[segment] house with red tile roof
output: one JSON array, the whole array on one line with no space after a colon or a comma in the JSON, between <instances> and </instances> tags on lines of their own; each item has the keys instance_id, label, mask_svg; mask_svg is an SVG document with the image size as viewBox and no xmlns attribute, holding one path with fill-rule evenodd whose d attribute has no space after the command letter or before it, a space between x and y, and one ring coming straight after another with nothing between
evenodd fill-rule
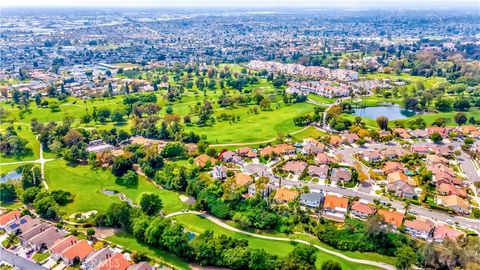
<instances>
[{"instance_id":1,"label":"house with red tile roof","mask_svg":"<svg viewBox=\"0 0 480 270\"><path fill-rule=\"evenodd\" d=\"M67 264L72 264L76 261L81 262L85 259L86 259L88 255L94 251L93 247L89 244L87 240L81 240L68 247L62 252L61 257L63 261Z\"/></svg>"},{"instance_id":2,"label":"house with red tile roof","mask_svg":"<svg viewBox=\"0 0 480 270\"><path fill-rule=\"evenodd\" d=\"M381 216L383 217L385 223L389 224L395 229L401 228L400 227L401 225L405 216L404 213L399 212L395 211L390 211L381 209L376 213Z\"/></svg>"},{"instance_id":3,"label":"house with red tile roof","mask_svg":"<svg viewBox=\"0 0 480 270\"><path fill-rule=\"evenodd\" d=\"M318 164L322 164L339 163L332 157L331 157L324 153L323 153L316 155L316 157L314 159L315 163Z\"/></svg>"},{"instance_id":4,"label":"house with red tile roof","mask_svg":"<svg viewBox=\"0 0 480 270\"><path fill-rule=\"evenodd\" d=\"M414 237L426 240L431 236L433 231L434 225L430 220L423 220L418 219L414 220L405 220L404 225L405 230L406 232Z\"/></svg>"},{"instance_id":5,"label":"house with red tile roof","mask_svg":"<svg viewBox=\"0 0 480 270\"><path fill-rule=\"evenodd\" d=\"M398 162L390 161L386 161L382 169L382 171L384 174L388 174L396 172L402 172L406 169L405 168L402 163Z\"/></svg>"},{"instance_id":6,"label":"house with red tile roof","mask_svg":"<svg viewBox=\"0 0 480 270\"><path fill-rule=\"evenodd\" d=\"M433 235L433 239L437 242L441 242L447 238L454 240L460 236L465 234L464 232L454 229L447 225L439 225L435 227Z\"/></svg>"},{"instance_id":7,"label":"house with red tile roof","mask_svg":"<svg viewBox=\"0 0 480 270\"><path fill-rule=\"evenodd\" d=\"M214 166L216 161L215 159L205 154L201 154L203 155L200 155L194 159L194 163L198 166L201 167L205 167L207 163L207 161L210 161L210 166Z\"/></svg>"},{"instance_id":8,"label":"house with red tile roof","mask_svg":"<svg viewBox=\"0 0 480 270\"><path fill-rule=\"evenodd\" d=\"M330 135L329 143L333 146L337 146L341 144L342 142L342 141L341 137L340 137L336 135L332 135L331 137Z\"/></svg>"},{"instance_id":9,"label":"house with red tile roof","mask_svg":"<svg viewBox=\"0 0 480 270\"><path fill-rule=\"evenodd\" d=\"M0 228L3 229L4 229L6 225L12 221L13 221L20 218L21 214L21 212L17 210L13 210L5 213L0 216Z\"/></svg>"},{"instance_id":10,"label":"house with red tile roof","mask_svg":"<svg viewBox=\"0 0 480 270\"><path fill-rule=\"evenodd\" d=\"M436 185L436 189L438 193L445 196L450 195L456 195L460 197L465 198L467 197L467 193L465 189L462 187L463 188L459 188L454 185L450 183L442 183Z\"/></svg>"},{"instance_id":11,"label":"house with red tile roof","mask_svg":"<svg viewBox=\"0 0 480 270\"><path fill-rule=\"evenodd\" d=\"M326 179L328 178L329 166L324 164L319 166L312 165L308 166L308 175L313 177L317 177L321 179Z\"/></svg>"},{"instance_id":12,"label":"house with red tile roof","mask_svg":"<svg viewBox=\"0 0 480 270\"><path fill-rule=\"evenodd\" d=\"M430 154L429 153L426 157L426 160L425 160L427 164L432 165L443 164L447 164L450 162L447 159L441 156Z\"/></svg>"},{"instance_id":13,"label":"house with red tile roof","mask_svg":"<svg viewBox=\"0 0 480 270\"><path fill-rule=\"evenodd\" d=\"M257 155L252 149L253 148L247 147L243 147L245 148L240 148L236 150L237 154L242 157L254 158L258 156Z\"/></svg>"},{"instance_id":14,"label":"house with red tile roof","mask_svg":"<svg viewBox=\"0 0 480 270\"><path fill-rule=\"evenodd\" d=\"M284 172L288 172L292 173L296 175L301 175L308 165L308 163L303 161L287 161L283 167Z\"/></svg>"},{"instance_id":15,"label":"house with red tile roof","mask_svg":"<svg viewBox=\"0 0 480 270\"><path fill-rule=\"evenodd\" d=\"M154 268L152 266L145 262L140 262L140 263L132 265L127 268L127 270L154 270Z\"/></svg>"},{"instance_id":16,"label":"house with red tile roof","mask_svg":"<svg viewBox=\"0 0 480 270\"><path fill-rule=\"evenodd\" d=\"M469 214L470 212L470 208L469 210L470 205L469 202L456 195L448 195L446 196L437 196L437 204L447 207L458 213L465 214Z\"/></svg>"},{"instance_id":17,"label":"house with red tile roof","mask_svg":"<svg viewBox=\"0 0 480 270\"><path fill-rule=\"evenodd\" d=\"M428 154L430 151L428 146L423 146L413 145L412 147L411 145L410 151L414 153L421 154Z\"/></svg>"},{"instance_id":18,"label":"house with red tile roof","mask_svg":"<svg viewBox=\"0 0 480 270\"><path fill-rule=\"evenodd\" d=\"M93 252L83 261L82 265L82 269L87 270L95 270L98 266L102 264L102 262L110 258L114 253L114 251L110 248L106 247Z\"/></svg>"},{"instance_id":19,"label":"house with red tile roof","mask_svg":"<svg viewBox=\"0 0 480 270\"><path fill-rule=\"evenodd\" d=\"M294 201L299 195L299 193L295 190L291 190L285 187L280 187L276 192L274 199L277 203L286 203Z\"/></svg>"},{"instance_id":20,"label":"house with red tile roof","mask_svg":"<svg viewBox=\"0 0 480 270\"><path fill-rule=\"evenodd\" d=\"M249 185L253 183L252 177L249 175L242 173L237 173L235 176L235 185L238 187L248 187Z\"/></svg>"},{"instance_id":21,"label":"house with red tile roof","mask_svg":"<svg viewBox=\"0 0 480 270\"><path fill-rule=\"evenodd\" d=\"M324 200L323 211L322 216L326 218L331 220L343 222L348 209L348 199L343 197L329 194L325 196Z\"/></svg>"},{"instance_id":22,"label":"house with red tile roof","mask_svg":"<svg viewBox=\"0 0 480 270\"><path fill-rule=\"evenodd\" d=\"M50 254L52 259L56 261L61 258L62 252L69 247L77 243L78 239L75 236L71 235L64 238L61 238L56 241L55 242L49 249Z\"/></svg>"},{"instance_id":23,"label":"house with red tile roof","mask_svg":"<svg viewBox=\"0 0 480 270\"><path fill-rule=\"evenodd\" d=\"M376 210L375 207L369 205L365 203L362 203L358 201L355 201L352 205L351 209L351 213L352 215L361 219L365 219L374 214Z\"/></svg>"},{"instance_id":24,"label":"house with red tile roof","mask_svg":"<svg viewBox=\"0 0 480 270\"><path fill-rule=\"evenodd\" d=\"M98 270L125 270L132 264L120 253L116 253L110 257L106 260L105 260L95 269Z\"/></svg>"}]
</instances>

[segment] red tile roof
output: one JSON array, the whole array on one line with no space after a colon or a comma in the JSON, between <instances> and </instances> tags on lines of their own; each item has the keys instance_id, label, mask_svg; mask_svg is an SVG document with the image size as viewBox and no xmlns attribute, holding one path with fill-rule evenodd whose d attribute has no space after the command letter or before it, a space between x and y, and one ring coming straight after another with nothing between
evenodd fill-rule
<instances>
[{"instance_id":1,"label":"red tile roof","mask_svg":"<svg viewBox=\"0 0 480 270\"><path fill-rule=\"evenodd\" d=\"M106 260L101 263L96 269L97 270L123 270L127 269L130 265L130 262L125 259L122 253L117 253L113 255L113 256Z\"/></svg>"},{"instance_id":2,"label":"red tile roof","mask_svg":"<svg viewBox=\"0 0 480 270\"><path fill-rule=\"evenodd\" d=\"M367 204L362 203L357 201L355 201L352 206L351 210L354 211L355 211L369 215L373 214L375 212L375 208Z\"/></svg>"},{"instance_id":3,"label":"red tile roof","mask_svg":"<svg viewBox=\"0 0 480 270\"><path fill-rule=\"evenodd\" d=\"M324 204L324 208L328 208L332 209L339 208L345 208L345 210L348 206L348 199L343 197L339 197L334 195L326 195L325 198Z\"/></svg>"},{"instance_id":4,"label":"red tile roof","mask_svg":"<svg viewBox=\"0 0 480 270\"><path fill-rule=\"evenodd\" d=\"M396 211L389 211L381 209L379 211L378 209L378 214L383 217L385 222L393 225L398 228L401 226L404 216L404 214Z\"/></svg>"},{"instance_id":5,"label":"red tile roof","mask_svg":"<svg viewBox=\"0 0 480 270\"><path fill-rule=\"evenodd\" d=\"M20 218L21 212L17 210L15 210L6 213L0 216L0 225L5 225L10 222L16 219Z\"/></svg>"},{"instance_id":6,"label":"red tile roof","mask_svg":"<svg viewBox=\"0 0 480 270\"><path fill-rule=\"evenodd\" d=\"M94 251L93 247L89 244L87 240L80 240L80 241L64 250L63 254L61 255L67 258L67 259L72 260L78 257L81 260L85 259L88 255Z\"/></svg>"}]
</instances>

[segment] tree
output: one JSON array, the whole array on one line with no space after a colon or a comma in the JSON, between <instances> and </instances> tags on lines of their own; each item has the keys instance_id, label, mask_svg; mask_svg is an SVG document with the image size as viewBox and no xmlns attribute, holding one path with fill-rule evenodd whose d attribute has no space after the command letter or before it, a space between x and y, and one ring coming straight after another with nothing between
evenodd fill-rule
<instances>
[{"instance_id":1,"label":"tree","mask_svg":"<svg viewBox=\"0 0 480 270\"><path fill-rule=\"evenodd\" d=\"M124 115L123 111L119 110L115 110L113 113L112 117L112 121L119 123L123 122L124 120Z\"/></svg>"},{"instance_id":2,"label":"tree","mask_svg":"<svg viewBox=\"0 0 480 270\"><path fill-rule=\"evenodd\" d=\"M430 137L430 138L434 143L438 143L442 141L443 139L440 133L436 132L434 132Z\"/></svg>"},{"instance_id":3,"label":"tree","mask_svg":"<svg viewBox=\"0 0 480 270\"><path fill-rule=\"evenodd\" d=\"M405 103L405 109L410 110L418 110L418 103L419 103L417 99L412 97L410 97L406 99L404 103Z\"/></svg>"},{"instance_id":4,"label":"tree","mask_svg":"<svg viewBox=\"0 0 480 270\"><path fill-rule=\"evenodd\" d=\"M11 202L15 200L16 196L15 188L13 184L9 183L4 183L0 184L0 201L7 202Z\"/></svg>"},{"instance_id":5,"label":"tree","mask_svg":"<svg viewBox=\"0 0 480 270\"><path fill-rule=\"evenodd\" d=\"M159 213L159 212L163 207L163 203L160 197L156 194L143 194L140 203L141 208L144 213L151 216Z\"/></svg>"},{"instance_id":6,"label":"tree","mask_svg":"<svg viewBox=\"0 0 480 270\"><path fill-rule=\"evenodd\" d=\"M112 203L107 210L105 216L105 225L114 227L118 227L126 229L127 231L130 230L131 220L131 211L132 207L126 202L123 202L119 203Z\"/></svg>"},{"instance_id":7,"label":"tree","mask_svg":"<svg viewBox=\"0 0 480 270\"><path fill-rule=\"evenodd\" d=\"M452 101L448 99L439 99L435 104L436 109L443 112L448 111L451 109Z\"/></svg>"},{"instance_id":8,"label":"tree","mask_svg":"<svg viewBox=\"0 0 480 270\"><path fill-rule=\"evenodd\" d=\"M100 108L97 113L98 120L101 122L105 122L107 118L109 118L111 114L111 110L108 108Z\"/></svg>"},{"instance_id":9,"label":"tree","mask_svg":"<svg viewBox=\"0 0 480 270\"><path fill-rule=\"evenodd\" d=\"M49 103L49 107L51 111L52 112L56 112L60 111L60 106L58 102L56 101L52 101Z\"/></svg>"},{"instance_id":10,"label":"tree","mask_svg":"<svg viewBox=\"0 0 480 270\"><path fill-rule=\"evenodd\" d=\"M57 213L58 209L58 205L52 197L47 194L46 194L42 196L38 195L36 201L35 199L34 207L36 211L42 218L51 219L56 219L58 215Z\"/></svg>"},{"instance_id":11,"label":"tree","mask_svg":"<svg viewBox=\"0 0 480 270\"><path fill-rule=\"evenodd\" d=\"M388 123L389 119L385 116L381 116L377 117L376 121L379 127L383 130L387 130L388 126Z\"/></svg>"},{"instance_id":12,"label":"tree","mask_svg":"<svg viewBox=\"0 0 480 270\"><path fill-rule=\"evenodd\" d=\"M316 258L315 254L317 250L312 246L298 246L285 257L282 263L281 270L294 270L298 269L307 270L313 270L317 268L315 266Z\"/></svg>"},{"instance_id":13,"label":"tree","mask_svg":"<svg viewBox=\"0 0 480 270\"><path fill-rule=\"evenodd\" d=\"M331 260L327 260L321 265L320 269L323 270L342 270L342 268L338 262L336 261Z\"/></svg>"},{"instance_id":14,"label":"tree","mask_svg":"<svg viewBox=\"0 0 480 270\"><path fill-rule=\"evenodd\" d=\"M397 249L396 254L397 260L395 266L396 264L397 269L402 270L412 269L411 268L411 266L415 263L416 259L416 254L410 246L403 246L398 248Z\"/></svg>"},{"instance_id":15,"label":"tree","mask_svg":"<svg viewBox=\"0 0 480 270\"><path fill-rule=\"evenodd\" d=\"M28 187L23 193L22 198L22 202L26 204L28 204L33 203L40 190L38 187Z\"/></svg>"},{"instance_id":16,"label":"tree","mask_svg":"<svg viewBox=\"0 0 480 270\"><path fill-rule=\"evenodd\" d=\"M186 154L186 150L184 145L180 143L167 143L164 148L163 148L161 153L163 157L167 158L183 156Z\"/></svg>"},{"instance_id":17,"label":"tree","mask_svg":"<svg viewBox=\"0 0 480 270\"><path fill-rule=\"evenodd\" d=\"M118 177L120 177L124 175L127 171L132 169L133 168L133 164L131 160L121 156L114 158L111 170L114 175Z\"/></svg>"},{"instance_id":18,"label":"tree","mask_svg":"<svg viewBox=\"0 0 480 270\"><path fill-rule=\"evenodd\" d=\"M454 118L455 122L460 126L466 123L467 121L467 115L465 113L461 112L459 113L457 113Z\"/></svg>"},{"instance_id":19,"label":"tree","mask_svg":"<svg viewBox=\"0 0 480 270\"><path fill-rule=\"evenodd\" d=\"M453 104L454 109L458 111L467 111L469 110L471 105L470 104L469 100L465 98L463 98L461 99L455 100Z\"/></svg>"},{"instance_id":20,"label":"tree","mask_svg":"<svg viewBox=\"0 0 480 270\"><path fill-rule=\"evenodd\" d=\"M432 124L434 126L441 127L445 127L447 122L447 119L443 117L439 117L441 118L437 118Z\"/></svg>"},{"instance_id":21,"label":"tree","mask_svg":"<svg viewBox=\"0 0 480 270\"><path fill-rule=\"evenodd\" d=\"M70 129L64 137L65 138L63 138L66 145L69 146L77 145L84 140L84 138L82 134L76 129Z\"/></svg>"},{"instance_id":22,"label":"tree","mask_svg":"<svg viewBox=\"0 0 480 270\"><path fill-rule=\"evenodd\" d=\"M129 187L134 187L138 185L138 175L135 171L129 170L124 174L124 175L119 178L118 179L119 184Z\"/></svg>"},{"instance_id":23,"label":"tree","mask_svg":"<svg viewBox=\"0 0 480 270\"><path fill-rule=\"evenodd\" d=\"M92 121L93 117L89 114L88 113L80 117L80 122L83 124L87 125Z\"/></svg>"}]
</instances>

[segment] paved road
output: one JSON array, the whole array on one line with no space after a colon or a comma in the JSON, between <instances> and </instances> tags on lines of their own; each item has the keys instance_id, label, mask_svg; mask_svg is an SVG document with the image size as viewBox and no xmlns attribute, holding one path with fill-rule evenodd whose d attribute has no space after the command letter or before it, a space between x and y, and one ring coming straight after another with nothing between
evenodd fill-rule
<instances>
[{"instance_id":1,"label":"paved road","mask_svg":"<svg viewBox=\"0 0 480 270\"><path fill-rule=\"evenodd\" d=\"M3 261L7 263L15 266L23 270L45 270L48 269L31 261L25 258L15 255L13 252L0 248L0 261Z\"/></svg>"},{"instance_id":2,"label":"paved road","mask_svg":"<svg viewBox=\"0 0 480 270\"><path fill-rule=\"evenodd\" d=\"M397 269L394 266L384 263L374 261L359 259L355 259L347 256L343 254L308 242L303 240L286 238L276 237L261 235L241 230L237 228L231 226L225 223L221 220L217 218L207 214L195 211L190 211L186 212L177 212L166 215L167 218L179 215L188 214L192 214L197 215L203 217L228 230L236 232L254 237L259 238L276 241L286 241L290 242L292 241L312 246L326 253L339 257L348 261L360 264L369 265L389 270L393 270Z\"/></svg>"}]
</instances>

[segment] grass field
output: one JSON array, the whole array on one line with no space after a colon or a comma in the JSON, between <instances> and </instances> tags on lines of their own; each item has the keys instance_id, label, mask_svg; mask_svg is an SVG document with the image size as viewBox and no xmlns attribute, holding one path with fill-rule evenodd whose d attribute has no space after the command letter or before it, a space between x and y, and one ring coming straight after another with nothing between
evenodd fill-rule
<instances>
[{"instance_id":1,"label":"grass field","mask_svg":"<svg viewBox=\"0 0 480 270\"><path fill-rule=\"evenodd\" d=\"M181 202L177 193L157 188L156 186L141 176L139 176L139 185L135 188L128 188L124 186L116 185L115 178L108 170L104 171L100 169L96 170L92 170L89 166L83 166L71 167L66 165L65 161L60 160L50 162L45 164L45 176L50 190L60 189L71 192L75 196L73 202L61 208L68 215L75 213L96 210L102 212L106 211L110 204L119 201L118 196L109 196L102 193L100 189L109 189L124 193L127 197L131 198L134 202L138 203L141 197L142 193L154 193L159 195L162 199L165 213L175 212L183 209L186 206Z\"/></svg>"},{"instance_id":2,"label":"grass field","mask_svg":"<svg viewBox=\"0 0 480 270\"><path fill-rule=\"evenodd\" d=\"M233 232L217 225L205 218L200 217L193 214L186 214L184 215L173 217L177 222L184 225L189 230L196 233L201 233L208 229L208 230L212 230L217 234L224 234L239 239L245 239L249 241L249 246L253 248L262 248L269 253L281 256L285 256L297 245L302 245L298 243L290 242L276 241L252 237L244 234ZM317 260L316 264L318 268L325 260L334 260L339 262L343 269L378 269L375 267L364 265L356 264L320 251L317 251Z\"/></svg>"},{"instance_id":3,"label":"grass field","mask_svg":"<svg viewBox=\"0 0 480 270\"><path fill-rule=\"evenodd\" d=\"M279 132L286 133L290 133L303 128L295 126L292 119L297 116L311 112L315 106L308 103L298 103L296 104L283 106L278 109L270 111L263 111L258 114L247 114L247 108L242 107L224 110L223 112L240 116L240 122L231 123L228 121L217 121L214 125L206 127L200 127L194 126L185 128L191 130L199 134L203 134L207 135L208 139L212 144L225 143L236 143L255 142L267 140L275 137ZM217 112L214 114L218 115L222 112Z\"/></svg>"},{"instance_id":4,"label":"grass field","mask_svg":"<svg viewBox=\"0 0 480 270\"><path fill-rule=\"evenodd\" d=\"M13 164L9 165L0 165L0 175L1 175L17 170L15 169L23 164Z\"/></svg>"},{"instance_id":5,"label":"grass field","mask_svg":"<svg viewBox=\"0 0 480 270\"><path fill-rule=\"evenodd\" d=\"M386 78L395 80L399 79L410 83L414 83L417 81L422 81L424 84L426 88L430 88L439 83L447 82L445 78L441 77L431 77L427 78L422 76L413 76L409 74L404 73L399 75L394 74L376 73L374 74L368 74L364 76L368 79L386 79Z\"/></svg>"},{"instance_id":6,"label":"grass field","mask_svg":"<svg viewBox=\"0 0 480 270\"><path fill-rule=\"evenodd\" d=\"M127 233L121 232L110 237L106 238L107 240L131 250L135 250L136 251L141 252L149 256L154 257L173 265L181 269L191 269L188 264L188 263L174 256L164 252L159 249L151 247L144 243L138 242L133 235Z\"/></svg>"},{"instance_id":7,"label":"grass field","mask_svg":"<svg viewBox=\"0 0 480 270\"><path fill-rule=\"evenodd\" d=\"M30 126L26 124L19 123L13 125L19 137L26 139L28 142L27 147L31 149L31 153L20 157L9 157L0 155L0 163L13 162L31 160L37 160L40 156L40 145L34 134L30 131ZM0 132L4 132L4 131L7 126L6 122L0 125Z\"/></svg>"},{"instance_id":8,"label":"grass field","mask_svg":"<svg viewBox=\"0 0 480 270\"><path fill-rule=\"evenodd\" d=\"M330 98L324 97L317 95L313 94L310 94L309 93L308 98L321 103L328 104L332 104L337 100L334 98Z\"/></svg>"}]
</instances>

